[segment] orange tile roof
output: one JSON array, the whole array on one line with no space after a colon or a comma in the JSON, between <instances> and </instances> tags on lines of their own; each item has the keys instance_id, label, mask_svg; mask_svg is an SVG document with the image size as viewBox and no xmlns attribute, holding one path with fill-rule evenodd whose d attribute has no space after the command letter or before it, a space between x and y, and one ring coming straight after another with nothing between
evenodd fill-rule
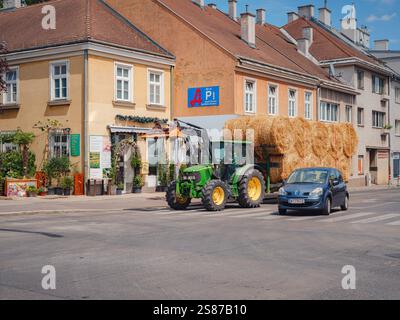
<instances>
[{"instance_id":1,"label":"orange tile roof","mask_svg":"<svg viewBox=\"0 0 400 320\"><path fill-rule=\"evenodd\" d=\"M44 47L48 47L79 42L96 41L145 52L172 57L174 57L153 41L120 15L100 0L56 0L44 3L30 6L10 11L0 11L0 41L5 41L9 52L20 51ZM41 11L43 5L51 5L55 7L56 11L56 30L44 30L42 27L42 20L44 16Z\"/></svg>"},{"instance_id":2,"label":"orange tile roof","mask_svg":"<svg viewBox=\"0 0 400 320\"><path fill-rule=\"evenodd\" d=\"M300 18L289 23L283 27L293 38L298 39L303 38L302 31L304 27L311 27L314 29L313 36L314 37L313 42L310 48L310 52L314 57L320 61L337 59L354 58L354 57L379 66L383 66L377 59L364 53L341 39L332 32L323 27L317 23L301 17Z\"/></svg>"},{"instance_id":3,"label":"orange tile roof","mask_svg":"<svg viewBox=\"0 0 400 320\"><path fill-rule=\"evenodd\" d=\"M296 46L276 27L268 24L264 26L256 25L256 48L254 49L241 40L241 27L239 23L231 19L224 13L217 9L214 9L208 6L201 8L190 0L156 0L157 2L166 7L185 20L220 46L236 57L240 56L267 64L292 70L292 71L317 77L326 80L336 81L334 79L330 79L326 71L298 52Z\"/></svg>"}]
</instances>

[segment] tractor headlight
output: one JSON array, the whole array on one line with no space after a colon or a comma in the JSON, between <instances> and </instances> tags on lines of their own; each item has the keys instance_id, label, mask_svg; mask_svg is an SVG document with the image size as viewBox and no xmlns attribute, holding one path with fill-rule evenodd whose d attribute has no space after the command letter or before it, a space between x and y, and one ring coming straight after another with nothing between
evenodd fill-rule
<instances>
[{"instance_id":1,"label":"tractor headlight","mask_svg":"<svg viewBox=\"0 0 400 320\"><path fill-rule=\"evenodd\" d=\"M284 196L288 194L287 193L283 187L281 187L278 192L278 193L280 196Z\"/></svg>"},{"instance_id":2,"label":"tractor headlight","mask_svg":"<svg viewBox=\"0 0 400 320\"><path fill-rule=\"evenodd\" d=\"M309 196L313 198L317 198L322 196L323 192L323 189L321 187L317 187L319 188L315 188L312 192L311 191Z\"/></svg>"}]
</instances>

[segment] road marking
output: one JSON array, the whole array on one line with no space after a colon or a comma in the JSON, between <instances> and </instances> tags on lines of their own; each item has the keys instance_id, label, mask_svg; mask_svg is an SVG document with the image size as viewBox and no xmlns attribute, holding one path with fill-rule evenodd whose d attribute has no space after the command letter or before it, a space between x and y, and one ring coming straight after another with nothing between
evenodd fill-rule
<instances>
[{"instance_id":1,"label":"road marking","mask_svg":"<svg viewBox=\"0 0 400 320\"><path fill-rule=\"evenodd\" d=\"M287 219L287 221L300 221L314 219L322 217L320 216L301 216L303 217L299 217Z\"/></svg>"},{"instance_id":2,"label":"road marking","mask_svg":"<svg viewBox=\"0 0 400 320\"><path fill-rule=\"evenodd\" d=\"M265 210L262 212L247 214L243 214L231 216L229 217L234 218L239 218L254 217L263 216L268 215L268 216L272 214L275 211L269 211Z\"/></svg>"},{"instance_id":3,"label":"road marking","mask_svg":"<svg viewBox=\"0 0 400 320\"><path fill-rule=\"evenodd\" d=\"M211 213L206 216L215 216L220 217L238 215L243 214L247 214L246 213L250 214L249 212L255 213L267 210L264 208L256 208L252 209L249 208L245 209L227 209L216 214L213 214Z\"/></svg>"},{"instance_id":4,"label":"road marking","mask_svg":"<svg viewBox=\"0 0 400 320\"><path fill-rule=\"evenodd\" d=\"M381 221L391 219L395 217L399 217L399 214L387 214L383 215L376 217L366 219L350 222L353 223L369 223Z\"/></svg>"},{"instance_id":5,"label":"road marking","mask_svg":"<svg viewBox=\"0 0 400 320\"><path fill-rule=\"evenodd\" d=\"M373 212L363 212L361 213L350 214L348 215L339 217L323 219L324 220L319 220L322 222L336 222L348 220L356 218L363 217L369 215L376 214Z\"/></svg>"},{"instance_id":6,"label":"road marking","mask_svg":"<svg viewBox=\"0 0 400 320\"><path fill-rule=\"evenodd\" d=\"M399 221L395 221L390 223L385 224L388 225L395 226L400 225L400 220Z\"/></svg>"},{"instance_id":7,"label":"road marking","mask_svg":"<svg viewBox=\"0 0 400 320\"><path fill-rule=\"evenodd\" d=\"M266 217L260 217L255 219L262 220L268 220L281 219L284 217L280 215L270 215Z\"/></svg>"}]
</instances>

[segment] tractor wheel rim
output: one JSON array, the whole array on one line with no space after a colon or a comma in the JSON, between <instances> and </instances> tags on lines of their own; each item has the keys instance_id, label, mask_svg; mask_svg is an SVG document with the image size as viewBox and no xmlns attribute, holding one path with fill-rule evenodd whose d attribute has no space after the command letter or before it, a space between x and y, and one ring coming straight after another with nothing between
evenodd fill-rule
<instances>
[{"instance_id":1,"label":"tractor wheel rim","mask_svg":"<svg viewBox=\"0 0 400 320\"><path fill-rule=\"evenodd\" d=\"M249 180L248 184L248 188L247 189L249 198L254 201L258 200L260 198L262 191L262 186L260 181L259 178L255 177L253 177Z\"/></svg>"},{"instance_id":2,"label":"tractor wheel rim","mask_svg":"<svg viewBox=\"0 0 400 320\"><path fill-rule=\"evenodd\" d=\"M224 188L217 186L213 191L212 195L212 199L215 205L219 206L220 205L223 203L225 197L225 193L223 189Z\"/></svg>"},{"instance_id":3,"label":"tractor wheel rim","mask_svg":"<svg viewBox=\"0 0 400 320\"><path fill-rule=\"evenodd\" d=\"M187 200L188 199L180 196L179 195L176 199L177 203L180 204L185 204Z\"/></svg>"}]
</instances>

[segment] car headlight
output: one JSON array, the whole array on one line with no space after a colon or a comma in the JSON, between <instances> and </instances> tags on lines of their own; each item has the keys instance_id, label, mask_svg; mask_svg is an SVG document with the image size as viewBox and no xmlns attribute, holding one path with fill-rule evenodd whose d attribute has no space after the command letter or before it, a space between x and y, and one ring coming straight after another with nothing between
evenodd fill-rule
<instances>
[{"instance_id":1,"label":"car headlight","mask_svg":"<svg viewBox=\"0 0 400 320\"><path fill-rule=\"evenodd\" d=\"M280 196L284 196L288 194L287 193L283 187L281 187L278 192L278 193Z\"/></svg>"},{"instance_id":2,"label":"car headlight","mask_svg":"<svg viewBox=\"0 0 400 320\"><path fill-rule=\"evenodd\" d=\"M322 196L323 192L323 189L320 187L319 187L315 189L310 193L310 197L318 197Z\"/></svg>"}]
</instances>

